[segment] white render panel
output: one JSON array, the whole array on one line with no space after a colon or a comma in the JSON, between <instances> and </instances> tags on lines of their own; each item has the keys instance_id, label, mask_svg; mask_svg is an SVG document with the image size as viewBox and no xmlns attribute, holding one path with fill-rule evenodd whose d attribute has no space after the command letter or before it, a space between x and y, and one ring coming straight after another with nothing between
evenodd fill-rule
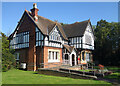
<instances>
[{"instance_id":1,"label":"white render panel","mask_svg":"<svg viewBox=\"0 0 120 86\"><path fill-rule=\"evenodd\" d=\"M44 41L44 45L47 46L48 46L48 37L45 37Z\"/></svg>"},{"instance_id":2,"label":"white render panel","mask_svg":"<svg viewBox=\"0 0 120 86\"><path fill-rule=\"evenodd\" d=\"M86 49L94 50L94 46L91 46L83 44L83 48Z\"/></svg>"},{"instance_id":3,"label":"white render panel","mask_svg":"<svg viewBox=\"0 0 120 86\"><path fill-rule=\"evenodd\" d=\"M75 61L74 59L75 62L75 65L77 65L76 58L76 53L74 49L69 56L70 58L70 66L72 66L72 55L73 53L75 57Z\"/></svg>"},{"instance_id":4,"label":"white render panel","mask_svg":"<svg viewBox=\"0 0 120 86\"><path fill-rule=\"evenodd\" d=\"M83 37L82 38L83 47L82 48L84 48L84 49L91 49L94 50L94 36L91 30L90 24L89 23L87 27ZM86 35L89 36L91 38L91 44L90 45L86 45L86 41L85 41L86 40ZM91 45L91 46L90 46Z\"/></svg>"}]
</instances>

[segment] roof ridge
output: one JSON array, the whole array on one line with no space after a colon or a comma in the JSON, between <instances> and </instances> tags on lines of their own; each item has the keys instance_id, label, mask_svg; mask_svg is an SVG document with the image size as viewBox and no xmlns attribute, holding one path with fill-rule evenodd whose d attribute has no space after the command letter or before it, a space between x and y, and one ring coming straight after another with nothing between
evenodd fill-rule
<instances>
[{"instance_id":1,"label":"roof ridge","mask_svg":"<svg viewBox=\"0 0 120 86\"><path fill-rule=\"evenodd\" d=\"M64 24L67 25L72 25L81 23L85 22L89 22L91 20L84 20L86 21L76 22L75 22L71 24ZM63 24L63 26L64 26L64 25Z\"/></svg>"},{"instance_id":2,"label":"roof ridge","mask_svg":"<svg viewBox=\"0 0 120 86\"><path fill-rule=\"evenodd\" d=\"M37 15L39 16L37 17L41 17L54 23L57 23L53 21L42 16Z\"/></svg>"}]
</instances>

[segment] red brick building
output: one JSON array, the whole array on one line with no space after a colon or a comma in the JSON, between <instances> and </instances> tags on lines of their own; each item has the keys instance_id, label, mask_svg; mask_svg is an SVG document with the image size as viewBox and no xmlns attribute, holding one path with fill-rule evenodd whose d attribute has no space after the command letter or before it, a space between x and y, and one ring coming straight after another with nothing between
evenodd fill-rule
<instances>
[{"instance_id":1,"label":"red brick building","mask_svg":"<svg viewBox=\"0 0 120 86\"><path fill-rule=\"evenodd\" d=\"M48 66L51 67L56 66L52 64L54 64L59 65L64 64L72 66L79 64L87 64L87 62L92 61L92 52L94 49L94 37L91 22L90 24L90 20L85 21L81 22L77 22L73 24L71 24L61 25L61 24L50 20L38 15L39 8L38 10L36 3L34 3L32 8L31 11L29 11L25 10L16 28L13 33L9 36L10 44L10 48L16 49L15 50L16 59L20 64L24 64L28 71L29 70L37 70L37 68L41 67L41 64L43 64L42 67L47 68Z\"/></svg>"}]
</instances>

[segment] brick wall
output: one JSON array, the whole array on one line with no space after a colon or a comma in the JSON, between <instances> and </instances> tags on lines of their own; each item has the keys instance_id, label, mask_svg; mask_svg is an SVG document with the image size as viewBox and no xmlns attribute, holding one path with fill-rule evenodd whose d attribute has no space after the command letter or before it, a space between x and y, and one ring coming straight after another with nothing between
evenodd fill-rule
<instances>
[{"instance_id":1,"label":"brick wall","mask_svg":"<svg viewBox=\"0 0 120 86\"><path fill-rule=\"evenodd\" d=\"M26 51L28 52L27 55L28 58L27 58L23 56L23 58L26 58L27 62L26 60L27 64L27 70L36 70L36 53L35 49L36 51L35 46L35 25L34 24L29 17L25 14L21 24L19 28L18 33L25 32L25 31L29 31L29 49ZM23 49L18 50L24 53L23 54L25 53ZM23 60L21 59L20 59L21 61Z\"/></svg>"},{"instance_id":2,"label":"brick wall","mask_svg":"<svg viewBox=\"0 0 120 86\"><path fill-rule=\"evenodd\" d=\"M44 68L48 68L48 66L47 65L49 65L49 67L55 67L57 66L55 65L60 66L62 62L62 48L58 48L50 47L44 47L44 63L47 64L46 66L44 66ZM49 63L48 60L48 56L49 52L48 54L48 49L59 50L60 51L59 55L60 53L60 62L55 62Z\"/></svg>"},{"instance_id":3,"label":"brick wall","mask_svg":"<svg viewBox=\"0 0 120 86\"><path fill-rule=\"evenodd\" d=\"M36 64L37 70L40 66L40 63L43 63L43 47L36 47Z\"/></svg>"},{"instance_id":4,"label":"brick wall","mask_svg":"<svg viewBox=\"0 0 120 86\"><path fill-rule=\"evenodd\" d=\"M35 44L35 25L26 14L25 14L21 24L17 33L26 32L24 31L29 31L29 48L25 49L22 49L16 50L21 53L20 56L21 54L20 58L20 62L24 62L27 63L27 70L34 70L34 71L39 68L41 62L42 63L49 64L49 67L54 67L53 63L54 64L58 64L59 66L62 62L62 49L60 48L49 47L45 47L41 48L42 47L36 47ZM50 63L48 63L48 49L49 49L59 50L60 52L59 51L60 57L60 62ZM48 66L44 66L45 68Z\"/></svg>"},{"instance_id":5,"label":"brick wall","mask_svg":"<svg viewBox=\"0 0 120 86\"><path fill-rule=\"evenodd\" d=\"M15 53L19 53L19 62L22 63L27 63L28 55L29 48L22 48L24 49L19 49L15 51Z\"/></svg>"}]
</instances>

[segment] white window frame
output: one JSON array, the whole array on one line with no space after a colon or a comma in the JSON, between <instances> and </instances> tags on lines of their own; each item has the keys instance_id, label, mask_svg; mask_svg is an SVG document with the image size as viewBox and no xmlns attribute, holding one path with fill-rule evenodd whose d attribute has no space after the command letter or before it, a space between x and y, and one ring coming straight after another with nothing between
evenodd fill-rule
<instances>
[{"instance_id":1,"label":"white window frame","mask_svg":"<svg viewBox=\"0 0 120 86\"><path fill-rule=\"evenodd\" d=\"M50 49L48 49L48 62L50 63L53 62L51 63L56 62L60 62L60 50ZM51 52L50 57L51 55L51 59L49 59L49 52ZM57 58L56 60L56 51L58 53ZM54 60L53 57L53 51L54 53Z\"/></svg>"},{"instance_id":2,"label":"white window frame","mask_svg":"<svg viewBox=\"0 0 120 86\"><path fill-rule=\"evenodd\" d=\"M21 59L18 57L20 56L19 53L15 53L15 59L17 60Z\"/></svg>"}]
</instances>

